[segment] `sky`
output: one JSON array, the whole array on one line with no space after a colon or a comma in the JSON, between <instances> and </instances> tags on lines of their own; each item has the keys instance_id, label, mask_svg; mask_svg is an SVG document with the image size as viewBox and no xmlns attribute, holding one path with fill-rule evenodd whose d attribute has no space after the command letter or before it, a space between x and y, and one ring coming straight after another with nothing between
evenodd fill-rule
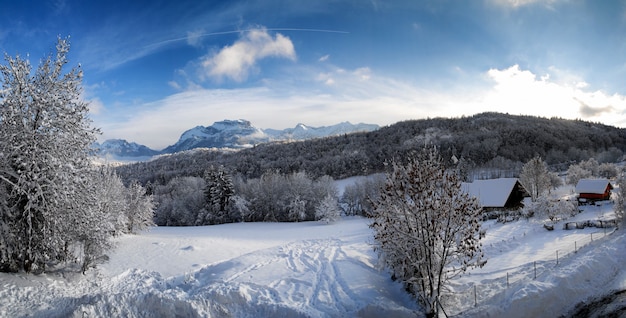
<instances>
[{"instance_id":1,"label":"sky","mask_svg":"<svg viewBox=\"0 0 626 318\"><path fill-rule=\"evenodd\" d=\"M492 111L512 114L587 120L626 128L626 1L568 0L381 1L351 0L311 1L283 0L245 1L127 1L33 0L35 1L0 1L0 50L12 56L28 57L33 65L52 53L58 37L70 37L69 66L81 65L84 73L82 98L90 103L90 119L102 132L98 140L118 138L160 149L175 143L184 131L199 125L207 126L226 119L247 119L257 128L285 129L302 123L312 126L325 126L345 122L389 125L399 121L437 117L457 117Z\"/></svg>"}]
</instances>

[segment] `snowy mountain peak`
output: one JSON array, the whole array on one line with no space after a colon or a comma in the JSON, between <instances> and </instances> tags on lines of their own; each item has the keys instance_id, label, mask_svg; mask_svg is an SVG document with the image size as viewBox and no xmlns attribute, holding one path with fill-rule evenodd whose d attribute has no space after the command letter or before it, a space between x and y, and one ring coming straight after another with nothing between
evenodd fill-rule
<instances>
[{"instance_id":1,"label":"snowy mountain peak","mask_svg":"<svg viewBox=\"0 0 626 318\"><path fill-rule=\"evenodd\" d=\"M153 150L145 146L119 139L112 139L99 144L95 144L94 148L102 155L112 155L116 157L141 157L152 156L163 153L172 153L199 148L232 148L237 149L251 147L258 144L274 141L283 141L287 140L294 141L333 136L357 132L366 132L378 129L378 125L366 124L358 124L354 125L348 122L343 122L337 125L317 127L312 127L299 122L295 127L281 130L271 129L262 129L254 127L250 121L242 119L236 120L226 120L215 122L209 126L200 125L183 132L175 144L167 147L162 151Z\"/></svg>"},{"instance_id":2,"label":"snowy mountain peak","mask_svg":"<svg viewBox=\"0 0 626 318\"><path fill-rule=\"evenodd\" d=\"M354 125L348 122L343 122L337 125L322 127L311 127L301 123L297 124L294 128L288 128L283 130L267 129L263 130L252 126L251 122L243 119L237 120L225 120L214 123L209 127L198 126L183 133L177 143L166 148L164 152L169 153L203 147L212 148L246 148L258 144L271 141L294 140L304 140L314 138L318 138L357 132L364 132L378 129L378 125L360 124Z\"/></svg>"},{"instance_id":3,"label":"snowy mountain peak","mask_svg":"<svg viewBox=\"0 0 626 318\"><path fill-rule=\"evenodd\" d=\"M160 152L149 148L143 145L138 144L134 142L129 142L123 139L110 139L105 141L101 144L95 143L93 147L99 154L104 155L111 155L117 157L150 157L159 154Z\"/></svg>"}]
</instances>

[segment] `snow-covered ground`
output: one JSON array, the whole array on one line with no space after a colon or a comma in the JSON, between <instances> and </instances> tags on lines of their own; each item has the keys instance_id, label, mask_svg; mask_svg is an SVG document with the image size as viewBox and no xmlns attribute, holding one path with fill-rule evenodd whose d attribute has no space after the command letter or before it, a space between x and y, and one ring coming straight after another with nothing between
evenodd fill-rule
<instances>
[{"instance_id":1,"label":"snow-covered ground","mask_svg":"<svg viewBox=\"0 0 626 318\"><path fill-rule=\"evenodd\" d=\"M392 282L387 273L378 269L376 255L372 250L372 233L365 218L350 217L329 225L313 222L291 223L245 223L198 227L159 227L138 235L129 235L117 239L117 248L111 252L109 261L84 275L66 271L54 272L43 275L0 274L0 317L120 317L366 317L412 317L421 315L419 308L398 283ZM625 289L626 237L623 232L593 228L566 231L562 229L563 222L556 225L554 231L545 230L540 221L531 219L504 224L488 221L483 225L488 231L483 243L488 262L483 268L473 270L452 282L452 289L445 299L447 314L468 317L552 317L567 313L579 302L615 289ZM612 205L607 204L600 206L588 206L572 220L583 220L612 217Z\"/></svg>"},{"instance_id":2,"label":"snow-covered ground","mask_svg":"<svg viewBox=\"0 0 626 318\"><path fill-rule=\"evenodd\" d=\"M404 293L401 284L392 282L387 274L377 269L375 256L370 246L371 234L366 219L354 217L329 225L313 222L291 223L246 223L199 227L159 227L138 235L131 235L120 238L108 262L84 276L80 274L54 273L38 276L19 274L0 274L0 317L36 316L47 317L117 316L188 317L224 316L243 317L306 317L349 316L375 317L383 313L398 317L413 317L418 306Z\"/></svg>"}]
</instances>

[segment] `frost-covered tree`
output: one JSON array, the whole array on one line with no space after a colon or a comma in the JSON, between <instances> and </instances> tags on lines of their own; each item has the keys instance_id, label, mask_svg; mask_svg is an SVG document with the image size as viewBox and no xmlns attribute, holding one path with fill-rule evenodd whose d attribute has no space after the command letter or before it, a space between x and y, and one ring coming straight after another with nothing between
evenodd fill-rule
<instances>
[{"instance_id":1,"label":"frost-covered tree","mask_svg":"<svg viewBox=\"0 0 626 318\"><path fill-rule=\"evenodd\" d=\"M600 177L608 179L614 178L618 176L618 167L613 163L603 163L599 165L598 170L598 177Z\"/></svg>"},{"instance_id":2,"label":"frost-covered tree","mask_svg":"<svg viewBox=\"0 0 626 318\"><path fill-rule=\"evenodd\" d=\"M532 159L523 166L520 175L520 181L531 195L531 200L535 201L545 192L550 189L550 181L551 181L546 163L538 156Z\"/></svg>"},{"instance_id":3,"label":"frost-covered tree","mask_svg":"<svg viewBox=\"0 0 626 318\"><path fill-rule=\"evenodd\" d=\"M626 176L623 172L622 175L618 178L617 182L617 186L614 193L616 194L615 199L614 197L615 203L615 208L614 206L616 216L618 220L621 220L621 226L623 229L626 225Z\"/></svg>"},{"instance_id":4,"label":"frost-covered tree","mask_svg":"<svg viewBox=\"0 0 626 318\"><path fill-rule=\"evenodd\" d=\"M160 226L186 226L195 225L198 215L206 207L206 202L204 192L205 186L205 182L203 178L195 177L179 177L171 180L166 185L155 186L154 191L155 200L157 204L155 215L155 223Z\"/></svg>"},{"instance_id":5,"label":"frost-covered tree","mask_svg":"<svg viewBox=\"0 0 626 318\"><path fill-rule=\"evenodd\" d=\"M582 166L578 165L572 165L568 168L567 173L567 180L568 184L575 185L577 184L579 180L587 178L590 178L592 175L591 171L584 169Z\"/></svg>"},{"instance_id":6,"label":"frost-covered tree","mask_svg":"<svg viewBox=\"0 0 626 318\"><path fill-rule=\"evenodd\" d=\"M88 116L88 104L81 99L81 88L82 72L79 67L64 72L70 42L65 39L57 39L56 54L43 59L34 73L29 62L19 57L5 57L6 64L0 66L2 86L0 93L0 186L3 194L0 227L4 230L0 253L0 270L7 271L23 270L27 272L45 270L46 265L70 258L74 256L72 245L84 245L85 258L94 258L105 246L106 238L95 240L96 232L106 236L105 230L94 232L104 217L99 210L90 208L95 200L91 179L90 145L95 141L96 130L91 128ZM96 249L93 244L100 244Z\"/></svg>"},{"instance_id":7,"label":"frost-covered tree","mask_svg":"<svg viewBox=\"0 0 626 318\"><path fill-rule=\"evenodd\" d=\"M341 218L341 212L338 205L337 198L331 195L327 195L320 203L316 209L315 219L319 221L326 224L330 223L335 222Z\"/></svg>"},{"instance_id":8,"label":"frost-covered tree","mask_svg":"<svg viewBox=\"0 0 626 318\"><path fill-rule=\"evenodd\" d=\"M125 210L125 214L127 222L126 227L127 233L136 233L136 232L147 228L154 225L154 216L155 204L152 195L146 195L146 189L136 181L135 181L130 184L126 190L125 201L126 205Z\"/></svg>"},{"instance_id":9,"label":"frost-covered tree","mask_svg":"<svg viewBox=\"0 0 626 318\"><path fill-rule=\"evenodd\" d=\"M116 235L126 232L128 220L125 212L127 208L127 204L125 199L126 189L122 181L116 173L109 167L104 166L94 171L92 178L96 200L92 208L98 210L100 214L107 217L101 221L110 223L112 227L111 231Z\"/></svg>"},{"instance_id":10,"label":"frost-covered tree","mask_svg":"<svg viewBox=\"0 0 626 318\"><path fill-rule=\"evenodd\" d=\"M373 208L370 200L374 200L378 197L380 189L381 189L385 182L384 174L377 174L368 177L353 184L346 186L340 200L341 207L346 215L356 215L367 216L372 214Z\"/></svg>"},{"instance_id":11,"label":"frost-covered tree","mask_svg":"<svg viewBox=\"0 0 626 318\"><path fill-rule=\"evenodd\" d=\"M438 154L434 151L425 155L419 160L412 156L405 167L395 162L379 198L374 203L374 220L371 226L375 232L374 237L377 242L375 248L384 264L392 271L394 277L403 282L409 291L416 295L420 304L424 307L427 316L433 317L437 315L441 306L440 297L450 279L464 272L470 267L481 266L483 257L480 232L481 209L477 200L461 190L461 183L457 174L445 169Z\"/></svg>"}]
</instances>

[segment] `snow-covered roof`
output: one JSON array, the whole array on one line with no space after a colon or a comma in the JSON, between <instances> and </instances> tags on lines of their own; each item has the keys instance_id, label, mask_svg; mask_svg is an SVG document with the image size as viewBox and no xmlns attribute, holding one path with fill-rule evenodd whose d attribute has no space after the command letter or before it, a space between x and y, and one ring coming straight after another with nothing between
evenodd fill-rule
<instances>
[{"instance_id":1,"label":"snow-covered roof","mask_svg":"<svg viewBox=\"0 0 626 318\"><path fill-rule=\"evenodd\" d=\"M584 193L603 194L610 182L606 179L581 179L577 184L575 189L576 193Z\"/></svg>"},{"instance_id":2,"label":"snow-covered roof","mask_svg":"<svg viewBox=\"0 0 626 318\"><path fill-rule=\"evenodd\" d=\"M517 178L498 178L500 179L476 180L471 183L462 183L462 190L472 196L478 198L482 207L504 207L518 180Z\"/></svg>"}]
</instances>

